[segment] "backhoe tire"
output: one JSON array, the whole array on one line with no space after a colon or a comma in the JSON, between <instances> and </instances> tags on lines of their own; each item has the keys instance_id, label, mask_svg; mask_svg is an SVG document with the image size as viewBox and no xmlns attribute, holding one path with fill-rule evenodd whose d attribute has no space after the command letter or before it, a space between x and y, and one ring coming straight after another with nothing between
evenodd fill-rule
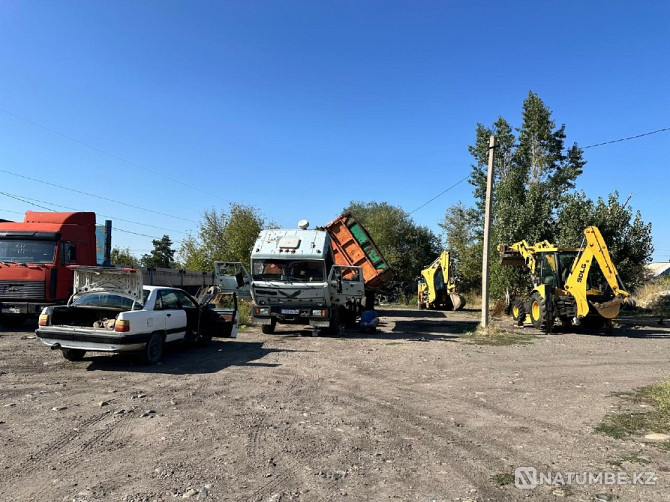
<instances>
[{"instance_id":1,"label":"backhoe tire","mask_svg":"<svg viewBox=\"0 0 670 502\"><path fill-rule=\"evenodd\" d=\"M513 320L520 326L524 324L526 317L526 311L523 300L517 299L512 302L511 307L511 312Z\"/></svg>"},{"instance_id":2,"label":"backhoe tire","mask_svg":"<svg viewBox=\"0 0 670 502\"><path fill-rule=\"evenodd\" d=\"M584 317L581 321L581 325L586 329L593 330L597 330L603 328L608 320L600 316L591 315Z\"/></svg>"},{"instance_id":3,"label":"backhoe tire","mask_svg":"<svg viewBox=\"0 0 670 502\"><path fill-rule=\"evenodd\" d=\"M275 331L276 323L276 319L274 318L273 317L270 324L262 325L261 329L263 334L273 334Z\"/></svg>"},{"instance_id":4,"label":"backhoe tire","mask_svg":"<svg viewBox=\"0 0 670 502\"><path fill-rule=\"evenodd\" d=\"M536 291L531 295L530 312L529 312L532 324L535 328L545 332L551 331L552 324L549 318L548 307L546 299L541 296L541 294Z\"/></svg>"}]
</instances>

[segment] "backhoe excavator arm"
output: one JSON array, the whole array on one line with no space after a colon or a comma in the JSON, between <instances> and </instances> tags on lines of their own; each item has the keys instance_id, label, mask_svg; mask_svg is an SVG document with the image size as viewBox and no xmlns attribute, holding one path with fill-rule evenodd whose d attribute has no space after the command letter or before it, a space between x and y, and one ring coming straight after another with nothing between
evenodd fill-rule
<instances>
[{"instance_id":1,"label":"backhoe excavator arm","mask_svg":"<svg viewBox=\"0 0 670 502\"><path fill-rule=\"evenodd\" d=\"M451 256L449 251L445 250L428 266L421 271L422 280L419 284L419 303L427 307L437 304L442 305L447 305L449 309L460 310L465 306L465 299L456 292L456 286L452 277L451 262ZM445 292L449 299L448 301L444 296Z\"/></svg>"},{"instance_id":2,"label":"backhoe excavator arm","mask_svg":"<svg viewBox=\"0 0 670 502\"><path fill-rule=\"evenodd\" d=\"M586 243L573 263L568 277L565 283L565 288L576 300L578 317L585 317L589 311L589 302L587 298L587 278L594 259L596 260L608 284L611 288L615 296L613 300L602 303L590 302L598 311L600 315L608 319L612 319L618 315L621 303L627 299L630 295L625 289L598 228L593 226L584 229L584 234Z\"/></svg>"},{"instance_id":3,"label":"backhoe excavator arm","mask_svg":"<svg viewBox=\"0 0 670 502\"><path fill-rule=\"evenodd\" d=\"M449 264L450 260L450 256L449 251L444 251L428 266L422 270L421 274L427 286L428 296L427 302L431 303L435 302L437 298L437 291L435 287L435 276L440 271L442 272L443 280L448 292L450 293L454 290L454 286L451 281Z\"/></svg>"}]
</instances>

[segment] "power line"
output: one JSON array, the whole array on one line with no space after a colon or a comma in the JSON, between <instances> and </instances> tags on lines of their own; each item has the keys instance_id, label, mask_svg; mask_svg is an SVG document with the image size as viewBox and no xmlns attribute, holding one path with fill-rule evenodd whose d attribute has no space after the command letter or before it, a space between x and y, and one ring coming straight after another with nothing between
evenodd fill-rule
<instances>
[{"instance_id":1,"label":"power line","mask_svg":"<svg viewBox=\"0 0 670 502\"><path fill-rule=\"evenodd\" d=\"M447 192L454 188L461 183L469 178L469 175L463 178L448 188L438 194L423 204L407 214L411 214L415 212L424 207Z\"/></svg>"},{"instance_id":2,"label":"power line","mask_svg":"<svg viewBox=\"0 0 670 502\"><path fill-rule=\"evenodd\" d=\"M4 195L10 198L26 203L39 208L44 209L48 211L54 211L54 209L49 207L46 207L36 204L32 201L30 201L19 196L3 192L0 192L0 194Z\"/></svg>"},{"instance_id":3,"label":"power line","mask_svg":"<svg viewBox=\"0 0 670 502\"><path fill-rule=\"evenodd\" d=\"M153 236L124 229L118 227L114 227L114 231L118 231L139 236L150 238L153 240L160 240L163 238L161 237ZM178 244L182 242L183 241L175 241L174 244Z\"/></svg>"},{"instance_id":4,"label":"power line","mask_svg":"<svg viewBox=\"0 0 670 502\"><path fill-rule=\"evenodd\" d=\"M655 134L667 131L670 131L670 127L666 127L652 131L628 137L603 142L590 145L581 148L586 149L615 143L620 142L627 141ZM429 200L409 213L407 214L411 214L424 207L450 190L467 179L470 176L468 175L453 185Z\"/></svg>"},{"instance_id":5,"label":"power line","mask_svg":"<svg viewBox=\"0 0 670 502\"><path fill-rule=\"evenodd\" d=\"M585 149L606 145L614 143L637 139L642 137L651 135L670 130L670 127L664 128L648 132L629 137L612 140L590 145L583 147Z\"/></svg>"},{"instance_id":6,"label":"power line","mask_svg":"<svg viewBox=\"0 0 670 502\"><path fill-rule=\"evenodd\" d=\"M85 192L46 181L33 178L23 175L0 169L1 172L40 183L77 193L107 201L148 212L172 218L180 219L180 220L192 223L198 223L196 221L168 214L134 205L108 198L98 195Z\"/></svg>"},{"instance_id":7,"label":"power line","mask_svg":"<svg viewBox=\"0 0 670 502\"><path fill-rule=\"evenodd\" d=\"M56 207L67 209L74 211L81 211L80 209L53 203L36 199L32 199L22 196L5 192L0 192L0 194L40 208L50 210L48 211L53 211L54 209L44 207L35 203L37 202L47 204ZM156 229L163 230L173 233L188 234L188 232L180 231L152 225L105 214L96 212L96 215L103 217L134 224Z\"/></svg>"},{"instance_id":8,"label":"power line","mask_svg":"<svg viewBox=\"0 0 670 502\"><path fill-rule=\"evenodd\" d=\"M32 200L23 198L15 195L2 192L0 194L39 208L44 209L48 211L54 211L53 207L47 207L36 204ZM154 240L160 240L162 237L153 236L124 229L115 226L114 231L122 232L144 237L150 238ZM121 219L118 220L125 221L131 223L135 223L140 225L144 225L144 224ZM69 208L66 206L54 205L57 207L62 207L75 210L77 210L73 208ZM164 229L172 232L185 233L166 229ZM178 244L183 241L176 241L173 243ZM19 212L15 211L10 211L12 212L20 214ZM153 227L159 229L161 227ZM101 214L100 216L106 216ZM150 224L145 226L151 226Z\"/></svg>"},{"instance_id":9,"label":"power line","mask_svg":"<svg viewBox=\"0 0 670 502\"><path fill-rule=\"evenodd\" d=\"M167 176L161 172L155 171L111 153L83 142L42 124L19 115L13 112L0 108L0 112L4 113L29 123L68 140L92 150L120 161L132 166L146 171L152 174L163 178L172 182L177 183L181 186L186 186L205 194L220 199L218 195L207 192L199 188Z\"/></svg>"},{"instance_id":10,"label":"power line","mask_svg":"<svg viewBox=\"0 0 670 502\"><path fill-rule=\"evenodd\" d=\"M12 213L19 214L24 214L24 213L17 211L7 209L3 208L1 208L0 211Z\"/></svg>"}]
</instances>

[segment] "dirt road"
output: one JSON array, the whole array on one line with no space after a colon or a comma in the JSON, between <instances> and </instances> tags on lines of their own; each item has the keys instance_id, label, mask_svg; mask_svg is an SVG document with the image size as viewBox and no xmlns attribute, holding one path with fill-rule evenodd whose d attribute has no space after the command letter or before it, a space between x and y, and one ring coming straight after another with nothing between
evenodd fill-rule
<instances>
[{"instance_id":1,"label":"dirt road","mask_svg":"<svg viewBox=\"0 0 670 502\"><path fill-rule=\"evenodd\" d=\"M640 326L628 321L611 336L560 334L536 337L531 343L505 346L475 346L458 335L479 322L478 312L448 313L385 309L380 333L369 335L351 332L339 337L311 337L311 332L280 327L275 335L265 335L253 327L241 332L239 338L215 340L208 347L177 347L169 350L160 365L146 367L127 356L88 355L83 362L68 362L35 339L31 327L0 334L0 499L16 501L137 501L208 500L255 501L406 500L434 501L563 500L670 500L670 453L637 441L616 440L593 431L617 402L614 392L628 391L669 377L670 329L652 325ZM656 485L573 484L561 487L543 485L525 490L515 487L513 474L517 467L533 467L539 472L656 472Z\"/></svg>"}]
</instances>

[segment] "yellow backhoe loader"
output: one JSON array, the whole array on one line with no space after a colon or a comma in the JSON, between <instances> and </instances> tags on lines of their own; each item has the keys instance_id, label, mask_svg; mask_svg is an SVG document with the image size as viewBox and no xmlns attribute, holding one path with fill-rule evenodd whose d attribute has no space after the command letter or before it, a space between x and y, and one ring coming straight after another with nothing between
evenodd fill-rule
<instances>
[{"instance_id":1,"label":"yellow backhoe loader","mask_svg":"<svg viewBox=\"0 0 670 502\"><path fill-rule=\"evenodd\" d=\"M545 241L530 245L524 240L510 245L500 244L498 248L503 264L521 266L526 268L531 272L534 286L528 298L510 300L512 317L521 325L525 322L531 322L533 326L546 332L550 332L557 319L564 325L583 325L587 327L605 327L611 329L613 319L618 315L621 304L630 296L623 285L598 228L592 225L584 230L584 240L581 248L559 248ZM588 274L595 259L609 288L604 285L596 287L594 278Z\"/></svg>"},{"instance_id":2,"label":"yellow backhoe loader","mask_svg":"<svg viewBox=\"0 0 670 502\"><path fill-rule=\"evenodd\" d=\"M465 306L465 299L456 292L456 287L454 283L451 268L450 255L449 251L443 251L440 256L421 272L421 278L418 282L418 308L420 309L462 310Z\"/></svg>"}]
</instances>

